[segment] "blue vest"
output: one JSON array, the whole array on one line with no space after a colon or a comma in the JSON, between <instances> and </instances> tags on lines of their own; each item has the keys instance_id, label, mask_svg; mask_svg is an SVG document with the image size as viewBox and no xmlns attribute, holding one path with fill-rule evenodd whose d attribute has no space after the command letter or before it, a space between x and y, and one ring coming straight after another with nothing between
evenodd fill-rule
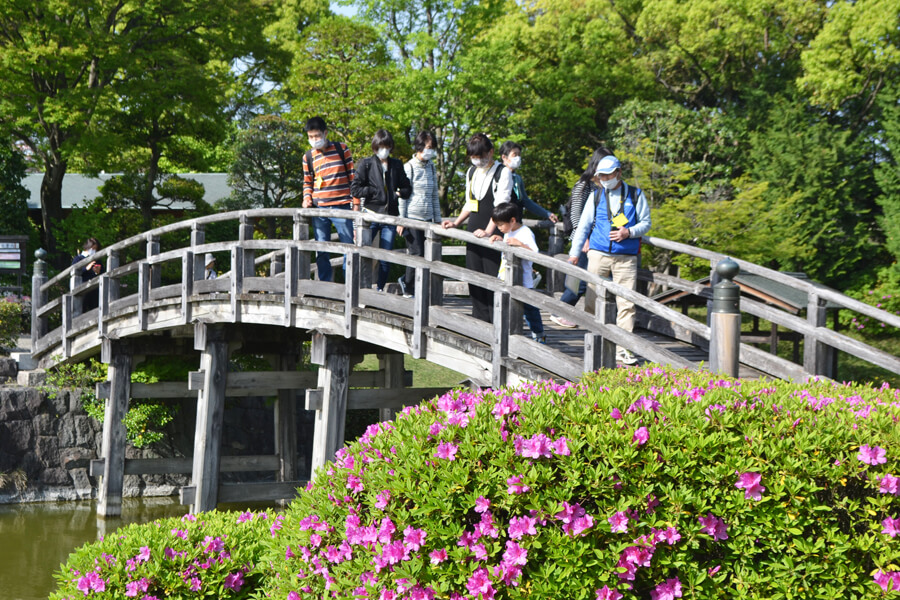
<instances>
[{"instance_id":1,"label":"blue vest","mask_svg":"<svg viewBox=\"0 0 900 600\"><path fill-rule=\"evenodd\" d=\"M590 237L590 249L612 254L619 254L634 255L638 254L640 246L640 237L630 237L622 242L614 242L610 240L611 224L611 212L608 207L608 201L606 191L603 187L593 192L593 198L595 206L594 224ZM637 223L637 216L635 204L635 197L641 193L640 189L629 186L623 182L623 203L622 210L628 221L627 227L634 227Z\"/></svg>"}]
</instances>

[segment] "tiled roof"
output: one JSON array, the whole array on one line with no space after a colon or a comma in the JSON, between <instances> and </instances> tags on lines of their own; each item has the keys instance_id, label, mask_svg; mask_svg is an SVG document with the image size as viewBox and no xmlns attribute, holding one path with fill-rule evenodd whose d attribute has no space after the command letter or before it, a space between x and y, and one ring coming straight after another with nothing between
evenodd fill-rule
<instances>
[{"instance_id":1,"label":"tiled roof","mask_svg":"<svg viewBox=\"0 0 900 600\"><path fill-rule=\"evenodd\" d=\"M86 202L100 196L99 187L106 181L118 174L103 174L97 177L88 177L83 174L65 174L63 181L62 200L62 208L66 210L84 206ZM227 181L227 173L189 173L179 175L184 178L194 179L204 186L204 200L210 204L227 197L232 193ZM40 210L40 189L43 173L26 175L22 183L30 192L28 203L28 209ZM167 209L180 210L191 207L185 203L177 202ZM160 211L168 208L160 207Z\"/></svg>"}]
</instances>

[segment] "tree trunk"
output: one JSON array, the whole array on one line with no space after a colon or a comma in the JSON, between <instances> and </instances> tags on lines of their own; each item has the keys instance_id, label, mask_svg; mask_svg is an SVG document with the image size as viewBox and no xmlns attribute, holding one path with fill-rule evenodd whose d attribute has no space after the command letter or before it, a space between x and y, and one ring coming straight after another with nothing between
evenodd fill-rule
<instances>
[{"instance_id":1,"label":"tree trunk","mask_svg":"<svg viewBox=\"0 0 900 600\"><path fill-rule=\"evenodd\" d=\"M64 160L57 160L51 155L45 162L46 167L40 190L42 222L41 233L41 241L44 247L48 252L54 265L60 268L68 266L70 257L63 254L58 255L54 230L63 217L62 208L62 185L68 162Z\"/></svg>"}]
</instances>

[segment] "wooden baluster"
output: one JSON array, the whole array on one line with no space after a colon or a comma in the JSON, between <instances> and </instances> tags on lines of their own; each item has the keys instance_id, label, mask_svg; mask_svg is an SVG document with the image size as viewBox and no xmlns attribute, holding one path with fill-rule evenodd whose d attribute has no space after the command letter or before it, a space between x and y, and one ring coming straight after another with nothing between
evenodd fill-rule
<instances>
[{"instance_id":1,"label":"wooden baluster","mask_svg":"<svg viewBox=\"0 0 900 600\"><path fill-rule=\"evenodd\" d=\"M192 485L195 491L192 512L196 513L214 509L217 504L225 397L227 380L228 345L223 327L197 323L195 327L195 349L201 352L200 370L203 380L203 388L198 391L198 398L192 472Z\"/></svg>"},{"instance_id":2,"label":"wooden baluster","mask_svg":"<svg viewBox=\"0 0 900 600\"><path fill-rule=\"evenodd\" d=\"M108 365L109 394L106 400L103 427L101 455L103 459L103 471L98 491L97 515L103 517L121 516L126 442L126 432L123 420L128 410L133 359L131 346L127 342L103 339L101 351L101 360Z\"/></svg>"},{"instance_id":3,"label":"wooden baluster","mask_svg":"<svg viewBox=\"0 0 900 600\"><path fill-rule=\"evenodd\" d=\"M492 386L496 388L501 387L507 383L507 369L504 362L508 355L510 326L510 300L509 293L505 291L495 291L493 295L494 300L493 321L492 362L491 374Z\"/></svg>"},{"instance_id":4,"label":"wooden baluster","mask_svg":"<svg viewBox=\"0 0 900 600\"><path fill-rule=\"evenodd\" d=\"M48 329L48 324L46 316L38 316L38 312L47 302L47 292L41 289L46 283L48 279L47 274L46 251L42 249L38 249L35 253L36 260L34 264L32 283L32 304L31 337L32 340L31 347L33 353L37 349L37 341L46 334Z\"/></svg>"},{"instance_id":5,"label":"wooden baluster","mask_svg":"<svg viewBox=\"0 0 900 600\"><path fill-rule=\"evenodd\" d=\"M833 376L832 367L834 349L827 345L818 341L814 335L805 334L804 339L803 362L804 370L813 375L821 375L829 378ZM813 328L824 328L827 323L826 301L819 296L815 291L810 291L808 295L807 310L807 321Z\"/></svg>"}]
</instances>

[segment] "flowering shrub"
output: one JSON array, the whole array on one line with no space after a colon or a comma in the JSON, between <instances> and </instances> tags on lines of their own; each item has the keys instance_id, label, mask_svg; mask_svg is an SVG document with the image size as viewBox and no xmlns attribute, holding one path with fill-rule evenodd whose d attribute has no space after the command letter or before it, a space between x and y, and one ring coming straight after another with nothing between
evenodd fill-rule
<instances>
[{"instance_id":1,"label":"flowering shrub","mask_svg":"<svg viewBox=\"0 0 900 600\"><path fill-rule=\"evenodd\" d=\"M261 575L255 567L265 539L278 529L282 517L260 513L231 513L214 511L197 516L189 515L161 520L148 524L126 526L97 542L86 545L73 553L56 577L59 589L50 596L50 600L73 600L86 597L109 598L135 598L139 600L158 600L164 598L247 598L258 586Z\"/></svg>"},{"instance_id":2,"label":"flowering shrub","mask_svg":"<svg viewBox=\"0 0 900 600\"><path fill-rule=\"evenodd\" d=\"M31 302L29 297L25 296L21 297L9 294L3 294L0 298L0 350L14 349L17 345L17 340L20 335L30 331L30 322Z\"/></svg>"},{"instance_id":3,"label":"flowering shrub","mask_svg":"<svg viewBox=\"0 0 900 600\"><path fill-rule=\"evenodd\" d=\"M894 281L889 277L874 287L860 291L849 291L848 295L866 303L896 315L900 315L900 282ZM898 333L897 328L888 325L880 320L857 314L851 311L844 311L841 315L841 323L851 331L867 337L877 338L892 337Z\"/></svg>"},{"instance_id":4,"label":"flowering shrub","mask_svg":"<svg viewBox=\"0 0 900 600\"><path fill-rule=\"evenodd\" d=\"M405 412L393 423L373 425L361 439L340 451L339 456L289 508L281 530L270 538L263 595L281 600L328 597L397 600L528 598L616 599L733 598L871 598L900 591L900 467L897 425L900 409L897 391L817 383L801 385L761 381L738 381L660 369L620 369L587 376L579 385L544 383L513 389L473 393L456 391Z\"/></svg>"}]
</instances>

